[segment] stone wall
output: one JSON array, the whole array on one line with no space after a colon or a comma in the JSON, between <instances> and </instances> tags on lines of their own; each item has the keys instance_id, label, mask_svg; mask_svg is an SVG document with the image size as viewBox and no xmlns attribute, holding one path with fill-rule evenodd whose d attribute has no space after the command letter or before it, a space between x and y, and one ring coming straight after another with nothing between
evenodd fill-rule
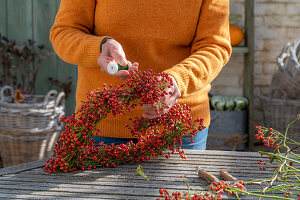
<instances>
[{"instance_id":1,"label":"stone wall","mask_svg":"<svg viewBox=\"0 0 300 200\"><path fill-rule=\"evenodd\" d=\"M259 96L263 93L267 92L270 85L273 73L276 71L277 67L276 61L278 56L282 50L283 46L288 42L293 42L295 39L300 37L300 0L255 0L255 54L254 77L254 123L259 124L263 123L263 114L259 99ZM228 64L224 68L218 77L214 81L212 91L213 94L229 95L242 95L243 92L242 87L243 82L242 78L243 66L243 54L233 54ZM236 15L243 15L244 11L244 0L230 0L230 6L231 14ZM237 25L243 27L244 18L242 18Z\"/></svg>"}]
</instances>

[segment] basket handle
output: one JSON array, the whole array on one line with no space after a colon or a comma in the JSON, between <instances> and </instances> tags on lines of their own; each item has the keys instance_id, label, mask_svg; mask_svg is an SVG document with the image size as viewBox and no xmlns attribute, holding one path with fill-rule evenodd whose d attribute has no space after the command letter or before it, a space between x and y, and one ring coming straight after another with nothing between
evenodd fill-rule
<instances>
[{"instance_id":1,"label":"basket handle","mask_svg":"<svg viewBox=\"0 0 300 200\"><path fill-rule=\"evenodd\" d=\"M270 97L270 101L272 101L273 98L275 93L278 92L279 92L280 95L281 93L282 100L286 102L287 100L287 95L285 91L283 89L276 87L277 88L272 88L270 92L269 99Z\"/></svg>"},{"instance_id":2,"label":"basket handle","mask_svg":"<svg viewBox=\"0 0 300 200\"><path fill-rule=\"evenodd\" d=\"M61 91L58 95L55 102L55 107L59 106L61 103L62 105L65 99L64 96L65 98L65 92Z\"/></svg>"},{"instance_id":3,"label":"basket handle","mask_svg":"<svg viewBox=\"0 0 300 200\"><path fill-rule=\"evenodd\" d=\"M290 55L289 51L291 46L290 42L289 44L288 42L284 47L282 51L278 57L277 60L278 67L282 70L284 69L284 67L286 60Z\"/></svg>"},{"instance_id":4,"label":"basket handle","mask_svg":"<svg viewBox=\"0 0 300 200\"><path fill-rule=\"evenodd\" d=\"M43 102L43 107L45 108L48 103L51 96L57 96L58 92L54 90L50 90L46 95Z\"/></svg>"},{"instance_id":5,"label":"basket handle","mask_svg":"<svg viewBox=\"0 0 300 200\"><path fill-rule=\"evenodd\" d=\"M294 63L294 67L298 70L300 69L300 38L298 38L298 40L297 38L291 47L291 52L290 50L291 55L291 59L292 59Z\"/></svg>"},{"instance_id":6,"label":"basket handle","mask_svg":"<svg viewBox=\"0 0 300 200\"><path fill-rule=\"evenodd\" d=\"M0 96L0 100L4 102L9 100L10 97L14 97L14 91L13 87L7 85L5 86L2 88L1 87ZM11 96L6 96L5 93L6 90L10 91Z\"/></svg>"}]
</instances>

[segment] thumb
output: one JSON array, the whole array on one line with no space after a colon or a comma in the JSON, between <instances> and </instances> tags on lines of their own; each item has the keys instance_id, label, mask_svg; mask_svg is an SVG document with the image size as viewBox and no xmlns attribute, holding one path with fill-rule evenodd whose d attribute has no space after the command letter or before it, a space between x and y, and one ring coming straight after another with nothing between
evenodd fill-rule
<instances>
[{"instance_id":1,"label":"thumb","mask_svg":"<svg viewBox=\"0 0 300 200\"><path fill-rule=\"evenodd\" d=\"M113 48L110 52L110 53L112 57L116 62L122 66L123 66L127 65L127 61L125 57L125 54L122 48Z\"/></svg>"}]
</instances>

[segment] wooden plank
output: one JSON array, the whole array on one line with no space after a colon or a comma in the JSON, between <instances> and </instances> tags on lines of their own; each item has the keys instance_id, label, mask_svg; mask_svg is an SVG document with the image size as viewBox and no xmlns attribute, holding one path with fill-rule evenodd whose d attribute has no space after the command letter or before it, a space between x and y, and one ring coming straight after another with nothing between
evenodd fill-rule
<instances>
[{"instance_id":1,"label":"wooden plank","mask_svg":"<svg viewBox=\"0 0 300 200\"><path fill-rule=\"evenodd\" d=\"M249 51L246 55L245 53L244 63L243 80L244 80L243 87L244 94L243 95L249 100L248 113L248 131L249 137L248 141L249 149L253 151L254 145L254 141L255 137L253 120L254 120L253 109L254 111L254 98L253 94L254 86L254 52L255 48L254 41L255 41L254 34L254 8L255 2L252 0L246 0L245 3L245 18L246 40L246 46L248 46Z\"/></svg>"},{"instance_id":2,"label":"wooden plank","mask_svg":"<svg viewBox=\"0 0 300 200\"><path fill-rule=\"evenodd\" d=\"M230 165L234 164L237 166L245 163L245 165L254 164L259 158L259 154L254 152L242 152L212 151L208 150L206 151L202 151L186 150L185 153L189 159L185 160L178 158L178 155L173 155L170 159L166 159L162 156L149 161L147 162L159 162L163 163L164 162L168 163L171 162L175 162L175 164L183 163L184 164L191 164L191 161L195 165L199 165L202 163L206 164L210 164L215 163L216 160L222 160L224 163L216 162L221 165L226 165L227 162L229 166ZM33 169L32 164L36 168L41 167L45 165L45 160L37 161L32 163L28 163L7 168L0 169L0 175L19 172L18 170L24 171L24 169ZM144 163L139 163L142 164Z\"/></svg>"},{"instance_id":3,"label":"wooden plank","mask_svg":"<svg viewBox=\"0 0 300 200\"><path fill-rule=\"evenodd\" d=\"M30 171L26 171L16 175L12 175L1 177L0 181L9 179L13 180L18 178L22 178L30 180L39 180L46 181L53 178L55 179L68 180L70 176L74 182L74 179L78 179L78 181L90 181L95 179L100 180L105 182L109 181L114 180L118 181L118 179L122 180L132 176L136 178L141 178L142 181L144 179L136 175L136 171L137 165L128 165L126 166L120 166L116 168L100 168L92 170L82 171L78 171L70 173L63 173L51 174L44 172L40 169L35 169ZM190 166L190 163L184 163L181 165L174 166L176 165L173 163L169 163L166 165L158 165L162 163L142 163L143 168L145 173L150 177L158 177L162 181L168 180L172 173L172 181L181 181L180 177L181 175L190 178L195 177L196 173L196 165ZM273 167L265 171L258 171L255 165L251 167L246 168L245 166L239 167L234 166L230 165L226 166L214 166L210 164L203 163L200 167L209 172L219 177L219 169L223 168L230 172L234 176L238 178L238 179L249 180L256 176L266 176L273 172Z\"/></svg>"},{"instance_id":4,"label":"wooden plank","mask_svg":"<svg viewBox=\"0 0 300 200\"><path fill-rule=\"evenodd\" d=\"M161 166L159 167L164 167L164 165L168 165L172 164L173 168L179 168L184 169L183 165L194 166L192 167L199 166L201 167L210 166L214 164L218 167L222 167L226 169L230 169L233 165L235 168L240 167L244 169L244 170L251 169L250 165L255 165L259 159L259 153L248 153L250 154L240 153L244 156L238 156L239 152L233 152L211 151L206 151L205 150L206 154L211 154L211 156L207 155L203 152L197 154L201 155L190 154L196 151L187 151L188 158L189 159L185 160L179 159L177 154L168 159L163 158L165 157L161 157L148 161L147 163L152 163L156 165L156 167ZM6 174L13 173L26 170L26 166L29 164L24 164L25 166L21 165L22 167L18 166L14 166L9 168L0 169L0 175ZM44 160L35 162L37 163L32 165L39 170L46 164ZM214 162L217 160L222 160L222 162ZM144 166L145 163L138 163ZM235 155L229 157L228 154ZM115 169L118 170L121 166L120 166ZM34 168L30 166L30 169L34 169ZM222 156L226 154L228 156ZM252 155L250 157L246 155ZM31 173L30 171L25 173ZM154 166L150 166L150 168ZM31 172L34 173L36 172Z\"/></svg>"},{"instance_id":5,"label":"wooden plank","mask_svg":"<svg viewBox=\"0 0 300 200\"><path fill-rule=\"evenodd\" d=\"M145 179L137 174L136 172L126 173L125 170L120 170L118 171L113 171L109 173L89 174L91 175L86 174L83 176L77 176L73 174L67 174L67 176L47 175L35 174L26 174L24 173L9 177L1 177L0 183L7 181L22 181L31 182L29 181L38 182L64 183L72 182L79 185L84 184L82 185L96 184L100 182L103 183L117 183L126 181L138 183L140 184L145 183ZM176 173L173 171L156 172L147 170L145 172L151 181L166 184L171 180L175 183L181 182L185 180L201 182L195 172L196 171L187 171L180 173ZM253 177L268 177L273 171L268 171L253 173L249 174L245 171L239 172L238 171L234 172L230 171L230 173L238 179L246 181L253 180ZM221 180L222 179L217 171L213 171L205 170L217 177ZM202 183L206 183L204 180ZM183 176L184 178L179 177Z\"/></svg>"},{"instance_id":6,"label":"wooden plank","mask_svg":"<svg viewBox=\"0 0 300 200\"><path fill-rule=\"evenodd\" d=\"M73 188L79 187L102 186L114 186L118 185L118 187L128 187L151 188L158 188L162 186L172 188L181 188L184 186L183 181L185 181L205 187L210 184L202 179L198 178L196 174L192 175L187 175L182 178L178 176L173 176L170 172L167 176L161 176L158 174L155 176L149 176L150 181L147 181L138 175L130 176L132 177L127 179L115 176L116 177L110 179L103 177L105 178L98 177L100 178L85 180L86 179L79 180L81 179L72 179L72 177L58 178L55 179L52 177L36 179L31 179L34 177L26 177L18 178L14 177L5 180L1 180L0 184L3 185L27 185L25 186L31 185L50 186L55 186L59 185L61 187L75 187ZM244 182L252 180L251 176L246 178L241 178ZM264 177L267 178L267 175L266 175L260 177ZM254 185L250 187L256 187Z\"/></svg>"},{"instance_id":7,"label":"wooden plank","mask_svg":"<svg viewBox=\"0 0 300 200\"><path fill-rule=\"evenodd\" d=\"M2 191L6 191L0 189L0 199L5 199L9 198L18 199L66 199L71 200L69 199L76 200L88 199L91 200L99 200L99 195L96 195L84 194L84 196L80 194L72 195L65 195L64 193L56 192L57 193L51 192L47 192L43 193L43 195L30 194L31 193L27 191L22 192L18 192L21 194L15 193L15 191L12 192L14 193L5 194L3 193L1 194ZM136 199L140 200L141 197L139 196L132 196L106 195L101 195L101 200L111 199L115 199L130 200ZM153 197L144 197L141 199L146 200L153 200ZM23 194L25 193L29 193L29 194Z\"/></svg>"},{"instance_id":8,"label":"wooden plank","mask_svg":"<svg viewBox=\"0 0 300 200\"><path fill-rule=\"evenodd\" d=\"M66 106L66 115L69 116L75 112L76 100L75 94L76 90L77 76L77 67L73 65L67 63L59 59L57 63L58 69L58 80L63 82L67 81L70 76L72 81L72 85L71 89L72 91L71 93L66 100L65 104Z\"/></svg>"},{"instance_id":9,"label":"wooden plank","mask_svg":"<svg viewBox=\"0 0 300 200\"><path fill-rule=\"evenodd\" d=\"M135 200L133 199L142 200L140 199L147 200L152 200L155 198L151 197L145 197L130 195L127 196L123 195L109 195L101 194L100 198L99 195L91 194L78 194L74 195L66 193L58 192L45 192L41 195L33 194L30 193L30 191L18 191L18 194L15 190L10 193L5 194L6 191L0 189L0 198L4 198L6 199L9 197L15 199L66 199L79 200L86 199L93 200L91 199L98 200L101 198L101 200L111 199L126 200ZM157 197L158 197L158 192L156 193Z\"/></svg>"},{"instance_id":10,"label":"wooden plank","mask_svg":"<svg viewBox=\"0 0 300 200\"><path fill-rule=\"evenodd\" d=\"M78 194L63 192L57 192L49 191L41 192L17 190L8 191L4 189L0 189L0 198L5 198L6 200L9 196L9 198L18 199L70 199L74 200L79 199L77 200L87 199L91 200L92 199L98 200L100 199L99 195L91 194ZM109 195L101 194L101 200L106 199L124 199L129 200L138 199L140 200L141 196L129 195L128 196L122 195ZM144 197L141 199L149 200L153 200L153 197Z\"/></svg>"},{"instance_id":11,"label":"wooden plank","mask_svg":"<svg viewBox=\"0 0 300 200\"><path fill-rule=\"evenodd\" d=\"M21 195L22 194L31 193L35 195L55 195L55 192L61 192L57 195L57 199L58 197L67 195L72 196L76 196L80 195L84 196L89 195L102 195L98 197L102 199L102 196L117 195L122 198L127 196L131 196L131 198L138 197L157 197L159 189L163 187L169 191L187 192L187 187L182 183L181 187L177 186L174 188L167 185L151 188L139 188L137 184L135 187L129 187L115 186L111 187L107 186L90 186L86 187L74 185L69 185L69 187L64 187L61 185L53 185L55 186L45 184L37 185L19 185L15 187L8 185L0 185L1 190L5 190L5 189L13 191L22 191ZM248 191L258 190L260 186L253 186L248 185L247 187ZM198 191L202 191L206 189L199 187L196 183L193 185L189 185ZM9 191L4 193L10 193Z\"/></svg>"},{"instance_id":12,"label":"wooden plank","mask_svg":"<svg viewBox=\"0 0 300 200\"><path fill-rule=\"evenodd\" d=\"M32 0L7 0L7 35L10 40L15 40L20 45L29 40L33 39L32 24ZM32 72L30 77L27 76L27 70L21 70L25 67L30 70L30 71L34 69L34 65L32 64L25 66L25 64L18 67L20 72L17 75L18 82L11 86L16 88L20 83L21 88L27 90L31 90L33 86L30 86L29 82L32 81L32 77L33 73ZM23 79L25 83L21 80Z\"/></svg>"},{"instance_id":13,"label":"wooden plank","mask_svg":"<svg viewBox=\"0 0 300 200\"><path fill-rule=\"evenodd\" d=\"M256 169L260 166L256 163L246 163L242 164L226 163L204 162L206 161L193 162L195 161L184 162L184 161L180 163L168 162L167 159L164 163L164 161L156 162L148 162L140 163L133 165L122 165L112 169L102 168L101 167L94 170L78 171L77 173L78 177L80 175L97 173L104 171L110 171L108 172L121 170L125 168L127 171L125 172L135 171L138 165L142 165L144 169L148 169L150 170L154 168L157 170L163 170L161 171L168 170L174 170L182 172L183 171L195 171L196 167L201 167L201 168L214 171L214 170L219 171L219 169L227 169L239 171L247 171L247 170L251 171L256 168ZM42 169L33 169L35 170L26 171L25 173L31 174L40 173L48 174L47 172L43 172ZM273 170L273 166L267 169L269 170ZM61 175L64 176L65 173L61 173L57 175ZM214 168L210 170L211 166L214 166ZM256 173L258 172L253 172Z\"/></svg>"},{"instance_id":14,"label":"wooden plank","mask_svg":"<svg viewBox=\"0 0 300 200\"><path fill-rule=\"evenodd\" d=\"M149 193L149 196L157 194L160 188L165 188L169 190L180 191L185 192L187 189L186 185L183 182L176 185L165 185L159 184L153 185L149 184L148 188L146 184L143 188L141 185L136 184L132 184L132 186L126 185L114 185L110 186L106 185L86 185L68 184L70 185L62 184L51 184L45 183L35 184L23 183L16 185L8 185L11 183L7 181L7 185L0 184L0 188L5 189L13 189L18 188L18 190L37 191L33 193L48 192L48 191L59 192L63 192L73 194L78 192L88 194L92 193L97 194L105 194L110 195L108 194L123 195L130 195L135 194L137 195L144 194L147 189L153 191ZM208 184L194 183L188 184L195 189L199 191L203 191L207 189ZM247 186L248 191L253 191L261 189L256 185ZM140 192L130 194L129 192L138 191ZM197 185L200 184L202 185L202 187ZM8 191L4 193L9 193Z\"/></svg>"},{"instance_id":15,"label":"wooden plank","mask_svg":"<svg viewBox=\"0 0 300 200\"><path fill-rule=\"evenodd\" d=\"M137 165L139 164L143 166L145 170L150 170L153 168L162 172L172 170L176 170L176 172L181 173L185 171L195 171L196 167L200 167L209 171L214 170L217 172L221 169L226 169L232 172L245 172L251 176L257 173L256 170L258 170L259 165L257 164L258 160L254 162L246 162L242 161L238 162L239 161L233 162L224 162L226 161L221 162L209 161L200 159L194 160L185 160L171 161L166 159L164 160L152 160L147 162L139 163L135 165L119 166L117 168L111 169L103 168L99 168L95 170L89 170L81 172L82 171L77 171L77 176L88 174L96 174L108 171L111 172L117 171L126 168L126 172L131 172L131 171L135 172ZM42 173L47 174L47 172L43 172L41 168L29 171L23 173L29 174ZM62 174L58 174L58 176L65 176L63 172ZM273 168L268 168L268 170L273 170ZM212 165L215 168L210 169ZM255 169L255 171L252 170Z\"/></svg>"},{"instance_id":16,"label":"wooden plank","mask_svg":"<svg viewBox=\"0 0 300 200\"><path fill-rule=\"evenodd\" d=\"M58 181L55 179L60 179L64 182L65 181L69 181L71 176L75 180L71 179L73 181L82 182L86 185L85 181L89 182L93 180L96 181L110 182L127 180L129 177L139 181L144 181L144 178L140 177L135 171L126 172L125 170L120 169L117 171L105 171L97 173L87 174L68 174L64 176L59 175L41 174L31 174L23 173L19 175L11 177L1 177L0 182L7 180L40 180L44 181L53 180L56 182ZM182 180L181 176L190 179L197 179L196 170L177 171L171 170L167 171L167 170L162 171L160 170L151 171L147 169L143 171L146 173L150 180L165 181L169 181L172 175L172 181L177 181L181 182ZM240 180L250 180L257 176L263 177L267 177L273 172L272 170L262 171L256 171L252 170L252 173L248 173L251 171L243 171L226 169L234 176ZM210 173L221 179L218 169L214 170L209 170L207 168L203 169Z\"/></svg>"},{"instance_id":17,"label":"wooden plank","mask_svg":"<svg viewBox=\"0 0 300 200\"><path fill-rule=\"evenodd\" d=\"M44 60L40 65L39 75L38 75L36 83L35 94L45 94L51 89L53 89L53 84L48 80L49 76L56 80L58 76L57 63L57 58L53 50L50 40L49 41L50 30L54 22L55 18L57 12L56 1L50 0L33 0L33 38L39 45L44 44L47 48L51 49L53 55ZM35 63L35 68L39 65L36 61Z\"/></svg>"},{"instance_id":18,"label":"wooden plank","mask_svg":"<svg viewBox=\"0 0 300 200\"><path fill-rule=\"evenodd\" d=\"M12 174L28 170L33 169L35 168L44 166L44 161L34 161L36 162L31 162L22 164L9 167L1 168L0 171L0 176L8 174Z\"/></svg>"},{"instance_id":19,"label":"wooden plank","mask_svg":"<svg viewBox=\"0 0 300 200\"><path fill-rule=\"evenodd\" d=\"M75 66L65 62L59 58L57 56L58 75L58 80L65 82L70 76L72 79L73 84L72 87L72 91L68 98L66 100L66 115L70 116L71 114L75 112L76 100L75 94L76 90L77 80L77 66ZM56 2L56 7L58 11L58 9L60 4L60 0L55 0Z\"/></svg>"},{"instance_id":20,"label":"wooden plank","mask_svg":"<svg viewBox=\"0 0 300 200\"><path fill-rule=\"evenodd\" d=\"M12 190L23 190L35 191L34 193L38 195L40 195L44 192L46 192L50 190L52 191L59 192L71 193L75 194L78 193L93 194L97 194L101 195L105 194L108 195L112 194L117 195L130 195L134 194L138 196L142 195L145 196L153 196L153 195L158 193L159 188L153 189L150 188L146 190L140 190L139 188L135 188L131 187L129 188L102 186L92 186L94 187L89 186L89 188L76 188L76 190L73 189L75 188L65 188L59 187L49 188L49 186L45 186L45 187L38 185L34 186L34 187L30 185L28 186L16 185L0 185L1 190L2 189ZM177 189L180 190L184 191L184 189Z\"/></svg>"},{"instance_id":21,"label":"wooden plank","mask_svg":"<svg viewBox=\"0 0 300 200\"><path fill-rule=\"evenodd\" d=\"M242 47L233 47L232 49L232 53L238 54L236 53L243 54L250 52L249 51L248 47L244 47L240 46Z\"/></svg>"},{"instance_id":22,"label":"wooden plank","mask_svg":"<svg viewBox=\"0 0 300 200\"><path fill-rule=\"evenodd\" d=\"M121 186L117 185L110 186L104 185L88 185L90 186L79 185L79 186L75 184L73 185L59 184L61 185L44 183L36 184L28 184L24 185L20 184L16 185L11 185L5 184L7 185L0 184L0 189L14 190L31 191L38 195L48 191L70 193L77 194L75 193L88 194L95 194L104 195L102 194L111 195L111 194L118 195L125 195L127 196L132 195L141 196L141 195L150 197L158 194L159 189L163 187L169 190L171 190L183 192L187 191L187 187L184 183L170 186L171 185L159 185L152 187L149 183L149 187L141 187L137 184L132 187L124 185ZM206 190L207 184L201 186L197 185L200 183L192 183L189 185L195 189L195 190L200 191ZM253 186L253 187L249 185L249 187L247 187L248 191L251 191L259 189L259 186Z\"/></svg>"},{"instance_id":23,"label":"wooden plank","mask_svg":"<svg viewBox=\"0 0 300 200\"><path fill-rule=\"evenodd\" d=\"M252 152L234 151L228 151L210 150L202 150L204 151L195 150L185 149L184 151L186 155L217 155L232 156L249 157L256 157L260 154L256 152Z\"/></svg>"},{"instance_id":24,"label":"wooden plank","mask_svg":"<svg viewBox=\"0 0 300 200\"><path fill-rule=\"evenodd\" d=\"M222 164L226 165L243 166L248 166L252 164L255 164L262 158L258 157L246 157L248 158L242 157L231 157L215 156L211 156L211 158L206 156L193 157L189 155L186 159L182 159L177 155L173 155L171 158L167 159L164 156L152 159L146 162L155 163L159 162L158 164L170 163L174 163L175 165L180 164L192 164L197 165L197 164L201 165L202 163L210 165L215 163L218 165L222 165ZM221 161L223 162L218 162L216 163L216 161ZM144 162L139 163L143 165ZM44 160L44 164L46 164L45 162Z\"/></svg>"},{"instance_id":25,"label":"wooden plank","mask_svg":"<svg viewBox=\"0 0 300 200\"><path fill-rule=\"evenodd\" d=\"M18 42L23 43L23 42L33 38L32 25L32 1L30 0L7 0L7 16L8 28L7 26L8 37L13 40L17 40Z\"/></svg>"},{"instance_id":26,"label":"wooden plank","mask_svg":"<svg viewBox=\"0 0 300 200\"><path fill-rule=\"evenodd\" d=\"M7 0L0 0L0 33L5 36L7 36Z\"/></svg>"}]
</instances>

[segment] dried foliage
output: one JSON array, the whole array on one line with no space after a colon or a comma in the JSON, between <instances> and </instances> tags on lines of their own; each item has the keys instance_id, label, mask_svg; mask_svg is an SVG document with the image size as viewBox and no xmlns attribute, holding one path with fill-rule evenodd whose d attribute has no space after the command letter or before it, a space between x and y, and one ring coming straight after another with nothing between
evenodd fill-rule
<instances>
[{"instance_id":1,"label":"dried foliage","mask_svg":"<svg viewBox=\"0 0 300 200\"><path fill-rule=\"evenodd\" d=\"M24 93L31 94L34 90L35 84L40 67L40 65L44 59L52 54L50 50L43 45L36 45L33 40L28 40L22 44L18 44L15 40L10 40L6 37L2 36L0 32L0 59L1 63L0 74L0 87L7 85L20 89Z\"/></svg>"}]
</instances>

